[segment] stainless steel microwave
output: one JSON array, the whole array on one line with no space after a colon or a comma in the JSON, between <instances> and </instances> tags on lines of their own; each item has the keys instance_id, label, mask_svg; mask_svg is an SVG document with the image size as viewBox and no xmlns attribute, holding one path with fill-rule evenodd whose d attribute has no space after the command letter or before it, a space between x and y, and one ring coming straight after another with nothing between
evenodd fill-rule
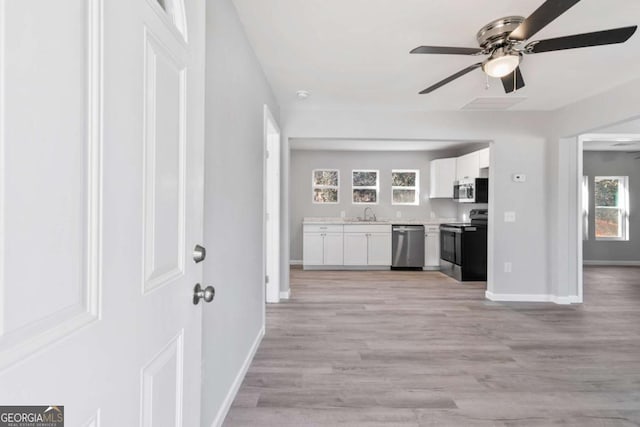
<instances>
[{"instance_id":1,"label":"stainless steel microwave","mask_svg":"<svg viewBox=\"0 0 640 427\"><path fill-rule=\"evenodd\" d=\"M467 179L454 182L453 200L462 203L488 203L488 178L477 178L473 179Z\"/></svg>"}]
</instances>

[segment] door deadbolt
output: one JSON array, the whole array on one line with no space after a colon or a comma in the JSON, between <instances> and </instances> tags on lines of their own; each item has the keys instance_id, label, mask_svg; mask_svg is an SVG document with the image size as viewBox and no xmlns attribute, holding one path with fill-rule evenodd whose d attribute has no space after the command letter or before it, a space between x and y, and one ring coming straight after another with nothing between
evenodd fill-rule
<instances>
[{"instance_id":1,"label":"door deadbolt","mask_svg":"<svg viewBox=\"0 0 640 427\"><path fill-rule=\"evenodd\" d=\"M212 302L215 297L215 288L212 286L207 286L204 290L199 283L194 286L193 304L196 305L200 302L203 298L206 303Z\"/></svg>"},{"instance_id":2,"label":"door deadbolt","mask_svg":"<svg viewBox=\"0 0 640 427\"><path fill-rule=\"evenodd\" d=\"M195 263L198 263L203 261L206 257L206 249L202 246L197 244L194 248L193 251L193 259Z\"/></svg>"}]
</instances>

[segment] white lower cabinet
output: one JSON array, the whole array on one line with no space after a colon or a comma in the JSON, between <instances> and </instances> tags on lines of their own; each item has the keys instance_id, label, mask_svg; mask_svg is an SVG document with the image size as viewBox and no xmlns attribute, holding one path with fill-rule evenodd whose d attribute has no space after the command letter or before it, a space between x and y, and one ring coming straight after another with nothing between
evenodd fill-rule
<instances>
[{"instance_id":1,"label":"white lower cabinet","mask_svg":"<svg viewBox=\"0 0 640 427\"><path fill-rule=\"evenodd\" d=\"M303 240L303 265L324 265L324 237L322 233L304 233Z\"/></svg>"},{"instance_id":2,"label":"white lower cabinet","mask_svg":"<svg viewBox=\"0 0 640 427\"><path fill-rule=\"evenodd\" d=\"M352 266L367 265L368 253L368 241L366 233L354 232L344 232L344 265Z\"/></svg>"},{"instance_id":3,"label":"white lower cabinet","mask_svg":"<svg viewBox=\"0 0 640 427\"><path fill-rule=\"evenodd\" d=\"M325 226L319 225L303 225L303 266L338 266L343 265L343 225L329 225Z\"/></svg>"},{"instance_id":4,"label":"white lower cabinet","mask_svg":"<svg viewBox=\"0 0 640 427\"><path fill-rule=\"evenodd\" d=\"M368 259L367 265L384 266L390 266L392 259L392 237L391 232L385 232L381 233L369 233L368 238Z\"/></svg>"},{"instance_id":5,"label":"white lower cabinet","mask_svg":"<svg viewBox=\"0 0 640 427\"><path fill-rule=\"evenodd\" d=\"M337 233L325 233L323 249L324 249L324 265L331 265L336 266L343 265L344 260L343 253L343 233Z\"/></svg>"},{"instance_id":6,"label":"white lower cabinet","mask_svg":"<svg viewBox=\"0 0 640 427\"><path fill-rule=\"evenodd\" d=\"M424 269L435 270L440 268L440 239L439 226L425 226L425 260Z\"/></svg>"},{"instance_id":7,"label":"white lower cabinet","mask_svg":"<svg viewBox=\"0 0 640 427\"><path fill-rule=\"evenodd\" d=\"M344 225L344 265L353 266L391 266L391 225L373 225L369 224L363 225Z\"/></svg>"}]
</instances>

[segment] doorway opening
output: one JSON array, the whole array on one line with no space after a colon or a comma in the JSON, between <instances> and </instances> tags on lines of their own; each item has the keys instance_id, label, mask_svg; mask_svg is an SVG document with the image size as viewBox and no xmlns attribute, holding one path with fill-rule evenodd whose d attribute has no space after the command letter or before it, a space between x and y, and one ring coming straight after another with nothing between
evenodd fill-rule
<instances>
[{"instance_id":1,"label":"doorway opening","mask_svg":"<svg viewBox=\"0 0 640 427\"><path fill-rule=\"evenodd\" d=\"M625 125L620 125L597 134L586 134L578 136L577 164L578 192L578 231L577 254L579 266L577 276L578 296L583 301L584 289L584 269L595 267L619 267L640 266L640 242L632 236L637 235L636 225L637 221L629 213L636 210L640 189L633 185L640 176L640 134L627 132L635 129L637 122Z\"/></svg>"},{"instance_id":2,"label":"doorway opening","mask_svg":"<svg viewBox=\"0 0 640 427\"><path fill-rule=\"evenodd\" d=\"M277 303L280 299L280 191L280 169L281 135L279 127L266 104L264 110L264 228L264 273L266 287L265 298L266 303Z\"/></svg>"}]
</instances>

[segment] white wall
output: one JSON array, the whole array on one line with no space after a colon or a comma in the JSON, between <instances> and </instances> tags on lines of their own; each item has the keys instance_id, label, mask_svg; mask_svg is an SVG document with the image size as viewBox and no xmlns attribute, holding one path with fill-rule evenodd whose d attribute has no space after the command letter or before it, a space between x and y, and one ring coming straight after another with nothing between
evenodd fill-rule
<instances>
[{"instance_id":1,"label":"white wall","mask_svg":"<svg viewBox=\"0 0 640 427\"><path fill-rule=\"evenodd\" d=\"M490 217L489 244L488 290L499 295L549 295L546 252L547 246L546 198L547 187L545 167L548 113L480 112L426 112L310 110L282 110L283 132L286 150L289 138L363 138L459 140L464 141L493 141L490 174ZM528 182L521 184L512 183L510 176L514 173L523 173L528 175ZM517 223L504 223L502 219L505 211L516 211ZM504 262L512 262L512 273L503 273ZM283 241L289 241L286 229L283 234ZM288 211L289 201L285 200L284 212ZM288 193L289 184L285 184L285 198ZM288 290L288 283L284 283L283 289ZM289 165L287 160L283 166L288 169ZM289 222L289 218L285 218L284 223Z\"/></svg>"},{"instance_id":2,"label":"white wall","mask_svg":"<svg viewBox=\"0 0 640 427\"><path fill-rule=\"evenodd\" d=\"M640 261L640 160L635 159L635 155L622 152L598 152L584 151L583 174L589 177L590 192L589 239L583 243L583 261ZM594 180L596 176L629 176L630 204L630 222L629 227L630 239L626 241L604 241L595 239L595 201L593 196L594 186Z\"/></svg>"},{"instance_id":3,"label":"white wall","mask_svg":"<svg viewBox=\"0 0 640 427\"><path fill-rule=\"evenodd\" d=\"M446 218L457 218L458 204L449 199L429 199L430 173L429 162L434 158L454 157L452 152L400 151L391 152L377 151L333 151L291 150L290 186L291 216L290 221L291 247L290 260L302 260L302 221L304 217L339 217L341 211L345 211L347 217L362 217L365 207L371 207L378 218L396 219L396 212L400 212L404 219L429 219L432 212L435 217ZM415 169L420 171L420 205L416 206L391 205L391 173L392 169ZM363 205L353 204L351 198L351 172L355 169L368 169L379 170L379 180L380 188L378 205ZM313 169L340 169L339 204L317 204L312 202L312 173Z\"/></svg>"},{"instance_id":4,"label":"white wall","mask_svg":"<svg viewBox=\"0 0 640 427\"><path fill-rule=\"evenodd\" d=\"M546 160L546 175L549 181L546 214L549 219L547 258L549 273L547 280L554 295L570 298L579 295L578 282L582 265L577 248L581 244L581 234L578 224L578 200L579 182L578 177L583 174L577 159L579 155L578 134L593 133L597 130L637 119L640 115L640 79L636 79L601 94L557 110L549 117L547 153Z\"/></svg>"},{"instance_id":5,"label":"white wall","mask_svg":"<svg viewBox=\"0 0 640 427\"><path fill-rule=\"evenodd\" d=\"M210 426L230 402L228 398L255 341L263 327L264 292L263 257L263 104L267 103L278 120L278 109L271 90L247 40L231 0L217 0L207 2L206 130L205 165L205 197L204 244L209 251L204 266L204 283L216 286L216 299L203 307L203 355L202 426Z\"/></svg>"}]
</instances>

